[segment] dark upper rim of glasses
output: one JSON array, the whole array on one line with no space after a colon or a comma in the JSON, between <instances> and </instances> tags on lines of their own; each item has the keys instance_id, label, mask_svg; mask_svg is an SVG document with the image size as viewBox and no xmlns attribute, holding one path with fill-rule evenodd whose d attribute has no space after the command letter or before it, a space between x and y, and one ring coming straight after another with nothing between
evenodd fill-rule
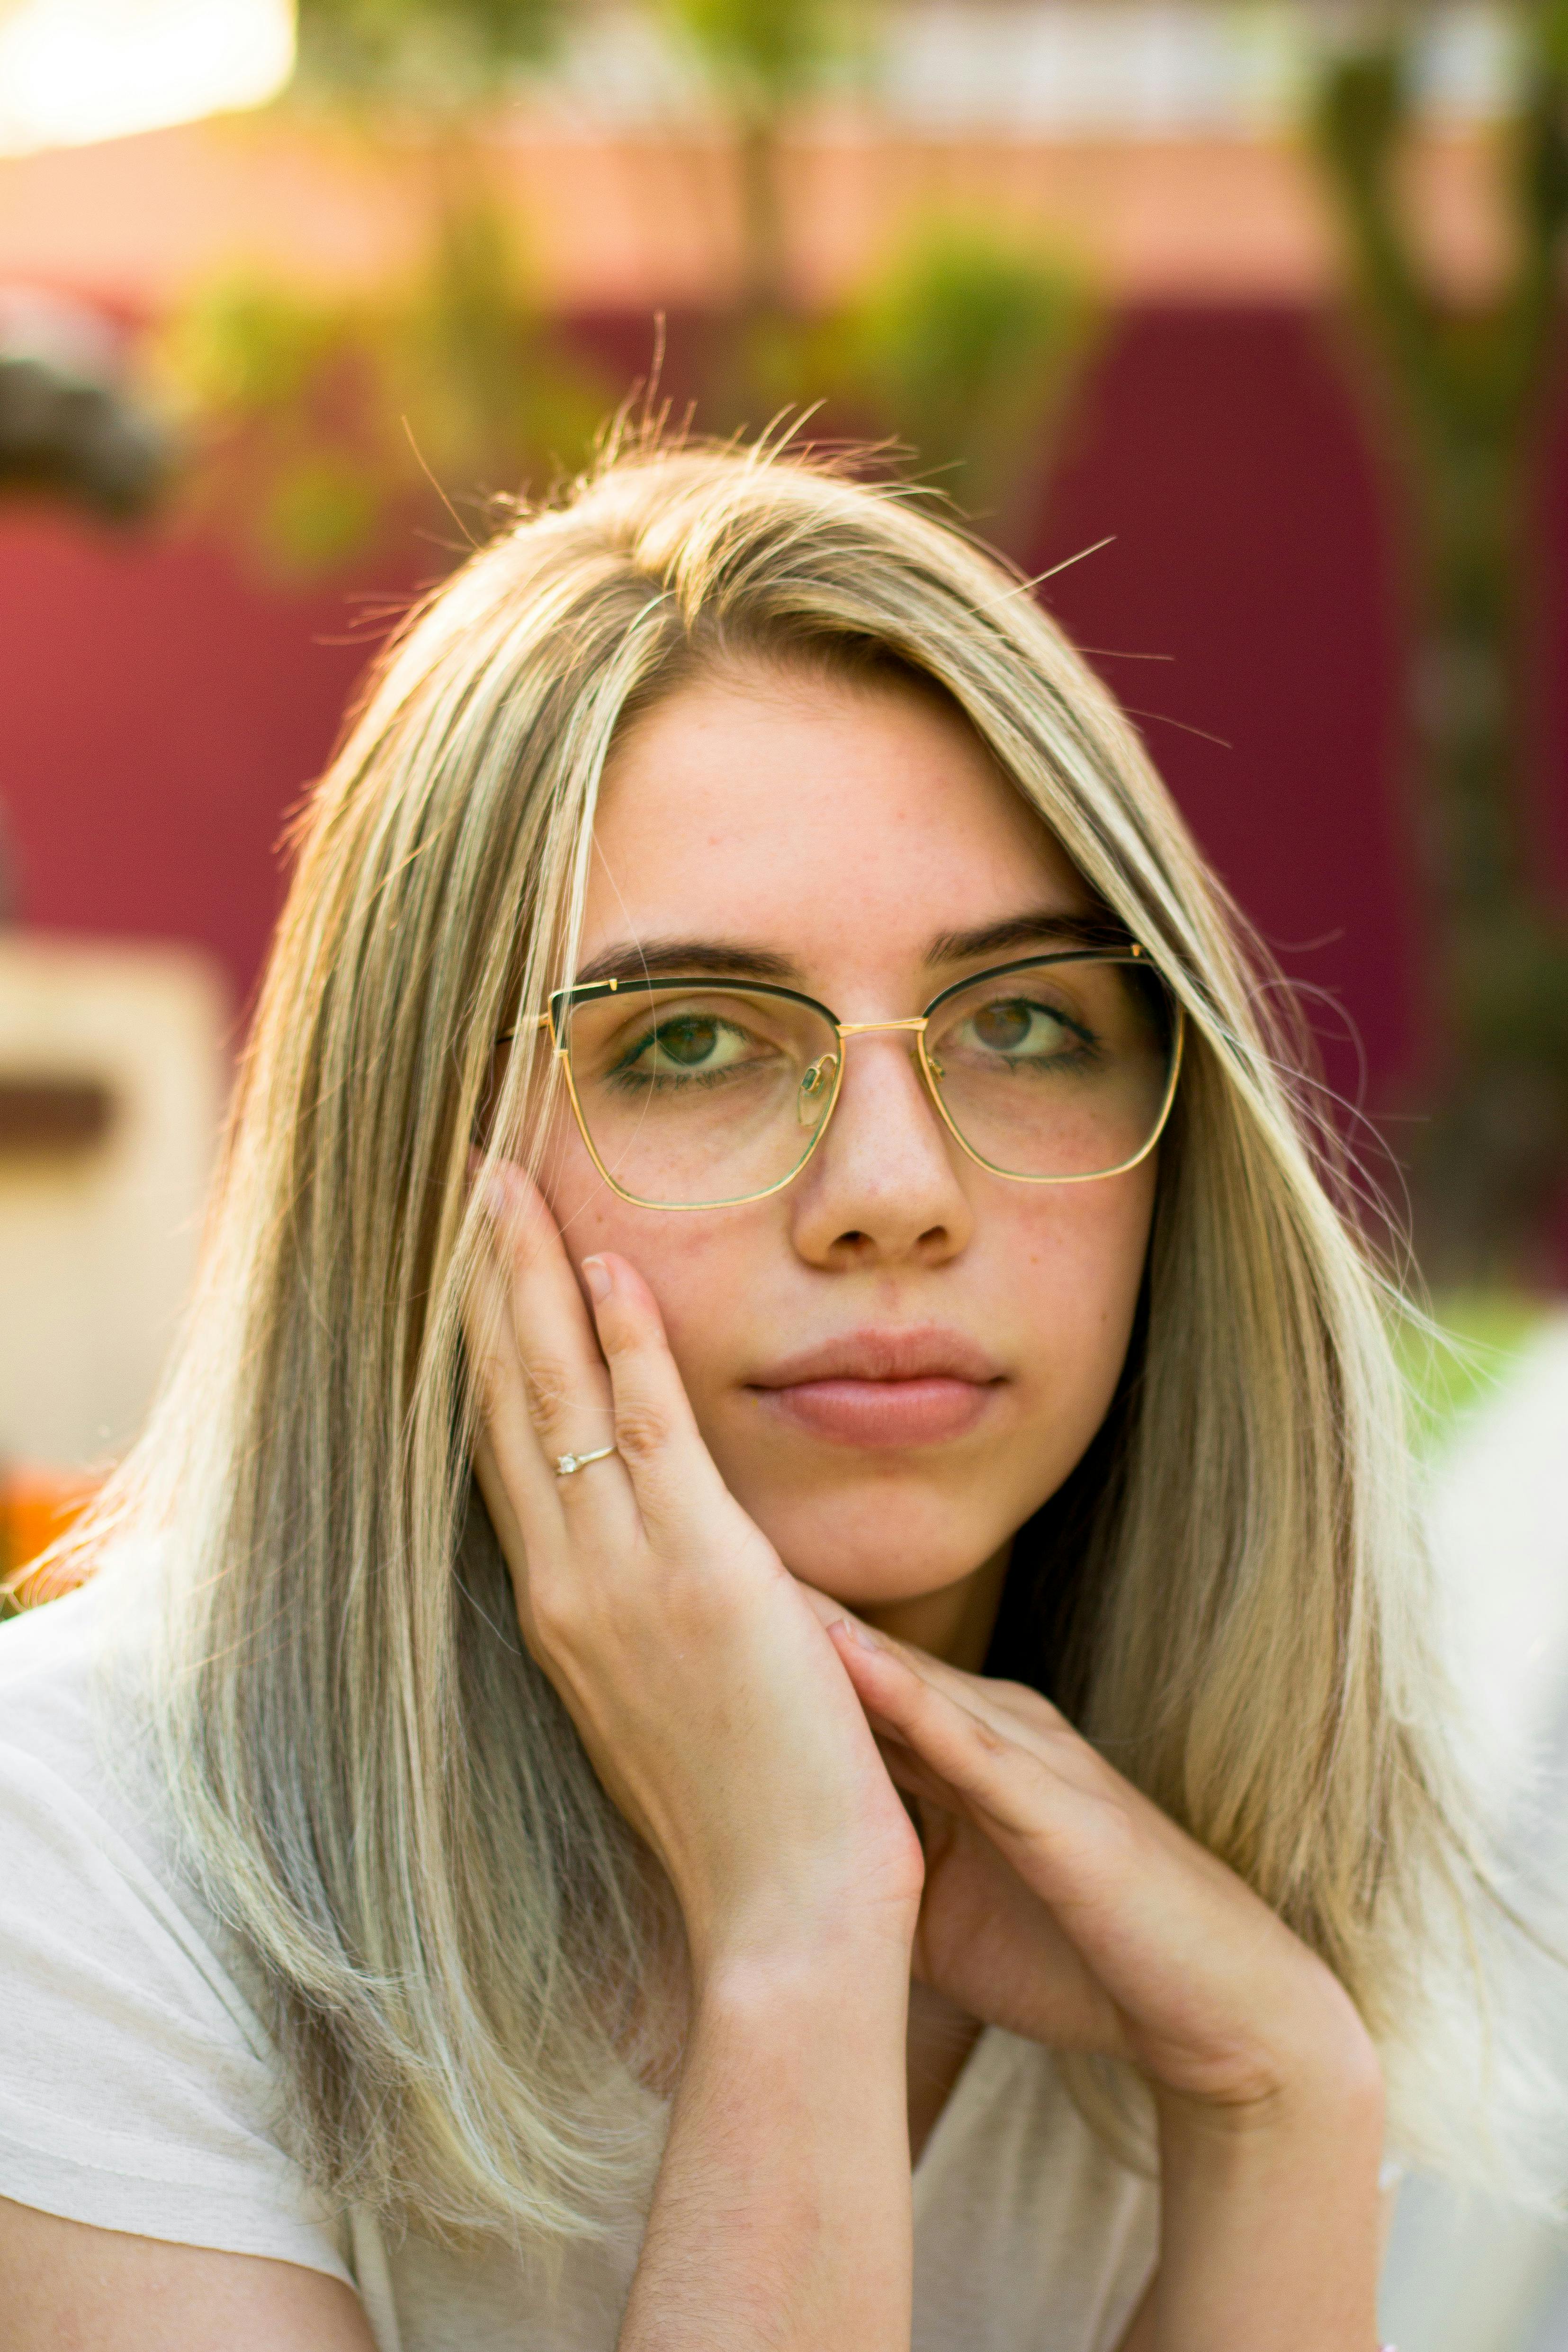
<instances>
[{"instance_id":1,"label":"dark upper rim of glasses","mask_svg":"<svg viewBox=\"0 0 1568 2352\"><path fill-rule=\"evenodd\" d=\"M710 972L699 975L619 975L556 991L549 998L549 1015L553 1034L559 1034L564 1014L578 1005L635 992L650 994L658 991L703 989L767 995L801 1004L821 1015L835 1031L841 1026L838 1015L826 1004L804 992L778 983L736 978L729 981ZM915 1017L927 1020L943 1003L984 981L1047 966L1105 961L1127 963L1152 974L1171 995L1170 984L1139 942L1129 940L1112 945L1052 951L983 968L937 992Z\"/></svg>"}]
</instances>

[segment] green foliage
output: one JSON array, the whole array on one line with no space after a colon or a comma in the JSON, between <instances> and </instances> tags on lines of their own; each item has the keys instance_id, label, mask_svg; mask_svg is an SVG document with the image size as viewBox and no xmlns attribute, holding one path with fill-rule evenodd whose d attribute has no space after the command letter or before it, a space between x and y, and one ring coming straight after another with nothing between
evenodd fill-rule
<instances>
[{"instance_id":1,"label":"green foliage","mask_svg":"<svg viewBox=\"0 0 1568 2352\"><path fill-rule=\"evenodd\" d=\"M566 19L568 0L298 0L298 64L295 92L307 99L323 97L361 105L392 101L424 114L479 102L502 88L520 70L546 61Z\"/></svg>"},{"instance_id":2,"label":"green foliage","mask_svg":"<svg viewBox=\"0 0 1568 2352\"><path fill-rule=\"evenodd\" d=\"M334 571L353 559L374 541L382 517L381 488L369 466L342 449L304 449L280 463L257 506L254 517L256 547L270 569L281 574L308 575Z\"/></svg>"},{"instance_id":3,"label":"green foliage","mask_svg":"<svg viewBox=\"0 0 1568 2352\"><path fill-rule=\"evenodd\" d=\"M1056 249L1008 237L968 221L933 220L919 227L856 303L840 329L846 382L864 398L883 430L908 443L969 512L990 519L1034 520L1022 513L1049 453L1052 425L1096 336L1101 312L1083 268Z\"/></svg>"},{"instance_id":4,"label":"green foliage","mask_svg":"<svg viewBox=\"0 0 1568 2352\"><path fill-rule=\"evenodd\" d=\"M1409 1399L1415 1438L1423 1454L1437 1455L1450 1444L1469 1417L1500 1391L1545 1318L1542 1302L1521 1292L1480 1290L1450 1294L1439 1299L1434 1308L1436 1337L1409 1325L1401 1327L1396 1345Z\"/></svg>"},{"instance_id":5,"label":"green foliage","mask_svg":"<svg viewBox=\"0 0 1568 2352\"><path fill-rule=\"evenodd\" d=\"M549 459L579 462L614 394L569 360L529 291L512 216L486 177L477 122L521 65L545 57L568 17L562 0L301 0L302 86L340 107L352 99L367 128L398 176L424 175L429 239L425 263L409 281L345 302L237 278L193 302L169 341L169 365L216 459L205 479L271 567L308 572L345 562L366 546L409 490L418 459L454 492L509 488ZM754 429L823 397L834 421L901 443L1003 542L1032 525L1053 425L1093 338L1099 312L1082 272L1045 246L971 219L917 222L870 283L829 320L801 319L789 299L779 147L789 111L855 55L872 23L875 0L648 0L696 53L737 131L744 258L734 311L712 323L696 417L706 430Z\"/></svg>"},{"instance_id":6,"label":"green foliage","mask_svg":"<svg viewBox=\"0 0 1568 2352\"><path fill-rule=\"evenodd\" d=\"M242 277L216 285L176 319L163 350L164 371L207 446L199 494L271 572L306 576L336 568L370 551L391 520L426 501L433 478L450 497L517 490L526 479L581 460L610 402L606 385L562 348L533 300L511 223L477 173L455 165L449 151L428 257L412 278L356 300L325 298Z\"/></svg>"},{"instance_id":7,"label":"green foliage","mask_svg":"<svg viewBox=\"0 0 1568 2352\"><path fill-rule=\"evenodd\" d=\"M1382 182L1396 138L1408 118L1409 101L1407 61L1402 47L1392 39L1371 48L1343 52L1324 79L1318 92L1316 110L1319 143L1344 182L1364 191Z\"/></svg>"},{"instance_id":8,"label":"green foliage","mask_svg":"<svg viewBox=\"0 0 1568 2352\"><path fill-rule=\"evenodd\" d=\"M847 302L822 319L769 307L726 325L727 374L705 387L704 417L711 424L719 393L724 429L755 429L788 413L821 412L831 428L860 432L911 453L922 478L930 479L1003 545L1026 553L1062 415L1098 339L1104 315L1089 275L1076 258L1040 241L998 232L970 219L935 216L920 221Z\"/></svg>"},{"instance_id":9,"label":"green foliage","mask_svg":"<svg viewBox=\"0 0 1568 2352\"><path fill-rule=\"evenodd\" d=\"M1424 806L1418 836L1444 1045L1439 1099L1419 1143L1415 1188L1421 1239L1432 1267L1472 1276L1521 1264L1568 1170L1568 923L1542 894L1530 809L1530 758L1520 698L1529 650L1523 605L1542 434L1564 345L1563 265L1568 258L1568 0L1542 0L1516 10L1521 67L1517 108L1500 153L1514 245L1504 284L1490 301L1458 306L1429 280L1401 201L1399 169L1411 124L1407 36L1397 27L1336 58L1323 77L1314 113L1315 139L1343 222L1364 346L1375 362L1394 467L1406 500L1416 606L1412 703Z\"/></svg>"},{"instance_id":10,"label":"green foliage","mask_svg":"<svg viewBox=\"0 0 1568 2352\"><path fill-rule=\"evenodd\" d=\"M666 16L684 33L724 90L752 107L775 111L810 87L828 60L841 51L846 37L845 0L662 0Z\"/></svg>"},{"instance_id":11,"label":"green foliage","mask_svg":"<svg viewBox=\"0 0 1568 2352\"><path fill-rule=\"evenodd\" d=\"M278 286L243 276L219 280L173 320L163 346L163 361L172 379L195 409L248 418L284 412L303 401L335 353L351 343L358 328L352 305L314 303Z\"/></svg>"}]
</instances>

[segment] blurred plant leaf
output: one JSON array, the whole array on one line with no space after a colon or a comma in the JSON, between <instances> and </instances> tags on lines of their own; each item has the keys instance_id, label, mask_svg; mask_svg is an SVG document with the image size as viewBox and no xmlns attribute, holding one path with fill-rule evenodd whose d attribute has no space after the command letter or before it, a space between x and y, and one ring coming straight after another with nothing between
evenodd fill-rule
<instances>
[{"instance_id":1,"label":"blurred plant leaf","mask_svg":"<svg viewBox=\"0 0 1568 2352\"><path fill-rule=\"evenodd\" d=\"M444 142L425 261L409 278L352 299L320 296L252 278L233 278L195 299L173 322L163 346L163 366L205 448L193 502L246 541L268 570L309 574L363 555L393 518L427 503L432 477L447 500L513 491L545 469L580 463L611 401L607 385L552 332L532 294L515 225L487 184L481 154Z\"/></svg>"},{"instance_id":2,"label":"blurred plant leaf","mask_svg":"<svg viewBox=\"0 0 1568 2352\"><path fill-rule=\"evenodd\" d=\"M354 304L325 306L272 282L238 275L216 281L172 320L162 343L162 364L192 407L236 418L279 414L306 398L336 352L351 349L362 327Z\"/></svg>"},{"instance_id":3,"label":"blurred plant leaf","mask_svg":"<svg viewBox=\"0 0 1568 2352\"><path fill-rule=\"evenodd\" d=\"M967 219L935 219L920 225L832 330L840 380L864 402L881 430L909 443L967 511L1000 526L1001 536L1029 536L1035 520L1031 498L1040 488L1065 402L1099 336L1103 312L1085 268L1061 250L996 232Z\"/></svg>"},{"instance_id":4,"label":"blurred plant leaf","mask_svg":"<svg viewBox=\"0 0 1568 2352\"><path fill-rule=\"evenodd\" d=\"M298 0L296 96L373 103L378 100L404 105L423 114L480 102L506 87L521 70L547 60L569 16L568 0Z\"/></svg>"},{"instance_id":5,"label":"blurred plant leaf","mask_svg":"<svg viewBox=\"0 0 1568 2352\"><path fill-rule=\"evenodd\" d=\"M381 486L373 472L347 451L308 450L278 466L255 519L259 551L279 572L308 575L338 569L372 542L382 517Z\"/></svg>"},{"instance_id":6,"label":"blurred plant leaf","mask_svg":"<svg viewBox=\"0 0 1568 2352\"><path fill-rule=\"evenodd\" d=\"M1520 688L1530 669L1529 557L1543 438L1568 342L1563 281L1568 249L1568 0L1533 0L1511 11L1518 38L1519 83L1512 118L1497 143L1512 249L1497 291L1458 302L1431 276L1404 203L1399 167L1414 120L1409 101L1411 23L1400 18L1327 61L1312 118L1319 155L1341 214L1356 323L1383 413L1391 478L1404 501L1414 597L1411 667L1413 742L1420 794L1416 844L1433 949L1434 995L1444 1063L1414 1157L1418 1235L1433 1273L1472 1279L1521 1269L1568 1173L1568 923L1544 893L1530 803L1532 751Z\"/></svg>"},{"instance_id":7,"label":"blurred plant leaf","mask_svg":"<svg viewBox=\"0 0 1568 2352\"><path fill-rule=\"evenodd\" d=\"M843 0L661 0L665 16L684 34L724 94L753 110L777 113L818 83L828 62L852 53L857 20L866 13Z\"/></svg>"},{"instance_id":8,"label":"blurred plant leaf","mask_svg":"<svg viewBox=\"0 0 1568 2352\"><path fill-rule=\"evenodd\" d=\"M1480 1290L1443 1295L1433 1305L1436 1336L1402 1318L1392 1334L1410 1406L1413 1437L1421 1454L1440 1455L1473 1412L1491 1401L1507 1382L1526 1349L1543 1326L1546 1311L1541 1299L1521 1291Z\"/></svg>"}]
</instances>

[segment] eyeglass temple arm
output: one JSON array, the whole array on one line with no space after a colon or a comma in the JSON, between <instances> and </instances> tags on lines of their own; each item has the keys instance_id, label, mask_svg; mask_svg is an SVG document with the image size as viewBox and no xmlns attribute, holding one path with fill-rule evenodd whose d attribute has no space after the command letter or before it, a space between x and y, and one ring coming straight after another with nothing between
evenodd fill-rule
<instances>
[{"instance_id":1,"label":"eyeglass temple arm","mask_svg":"<svg viewBox=\"0 0 1568 2352\"><path fill-rule=\"evenodd\" d=\"M499 1034L497 1041L498 1045L511 1042L521 1034L529 1030L537 1031L551 1027L551 1016L548 1011L533 1016L529 1016L514 1027Z\"/></svg>"}]
</instances>

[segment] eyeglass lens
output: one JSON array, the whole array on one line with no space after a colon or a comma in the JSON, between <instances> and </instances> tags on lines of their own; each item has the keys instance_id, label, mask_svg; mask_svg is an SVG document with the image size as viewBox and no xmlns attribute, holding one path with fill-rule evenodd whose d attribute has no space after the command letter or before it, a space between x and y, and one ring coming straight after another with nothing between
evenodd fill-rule
<instances>
[{"instance_id":1,"label":"eyeglass lens","mask_svg":"<svg viewBox=\"0 0 1568 2352\"><path fill-rule=\"evenodd\" d=\"M842 1044L821 1013L792 999L718 983L690 987L623 984L614 995L578 1003L570 1012L566 1045L581 1120L604 1170L625 1193L653 1205L717 1205L762 1193L784 1182L806 1157L837 1092ZM1113 1171L1139 1156L1156 1131L1169 1094L1176 1025L1164 985L1145 964L1110 957L985 975L936 1006L925 1034L926 1062L947 1117L974 1154L1001 1173L1040 1179L1083 1177Z\"/></svg>"}]
</instances>

